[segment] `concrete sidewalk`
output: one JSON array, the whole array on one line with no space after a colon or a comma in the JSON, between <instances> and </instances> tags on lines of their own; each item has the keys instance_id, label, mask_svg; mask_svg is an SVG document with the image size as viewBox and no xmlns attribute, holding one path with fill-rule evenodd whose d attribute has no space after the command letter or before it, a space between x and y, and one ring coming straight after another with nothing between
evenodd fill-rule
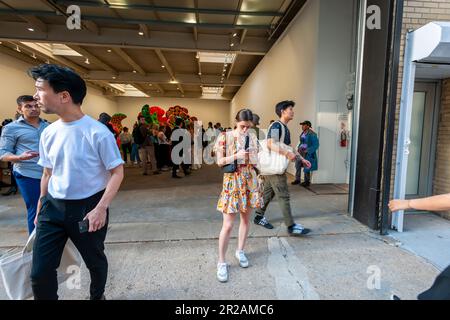
<instances>
[{"instance_id":1,"label":"concrete sidewalk","mask_svg":"<svg viewBox=\"0 0 450 320\"><path fill-rule=\"evenodd\" d=\"M127 168L127 177L111 208L110 224L106 244L110 267L106 294L108 299L342 299L388 299L390 294L394 292L405 299L415 299L417 294L429 288L439 271L423 258L396 246L397 241L389 237L381 237L345 214L348 196L339 194L319 195L297 186L290 186L293 210L296 220L313 230L311 234L302 238L288 237L277 202L272 203L266 216L276 227L271 231L252 224L246 251L250 261L249 269L241 269L233 255L236 244L238 224L236 224L228 252L228 261L231 265L229 282L225 284L219 283L216 278L218 239L222 218L215 208L221 187L221 176L216 167L205 167L191 176L176 181L170 178L170 172L157 176L141 177L139 169ZM0 253L13 246L23 245L27 238L24 206L19 196L0 198ZM60 296L64 299L87 299L89 289L89 274L83 265L81 276L81 290L68 290L64 284L60 286ZM2 283L0 283L0 299L7 299ZM380 287L374 288L377 282L372 279L379 271Z\"/></svg>"}]
</instances>

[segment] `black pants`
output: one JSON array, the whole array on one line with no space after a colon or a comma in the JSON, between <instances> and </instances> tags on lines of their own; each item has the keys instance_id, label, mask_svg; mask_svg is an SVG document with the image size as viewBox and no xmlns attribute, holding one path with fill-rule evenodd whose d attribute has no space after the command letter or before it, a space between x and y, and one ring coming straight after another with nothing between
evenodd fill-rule
<instances>
[{"instance_id":1,"label":"black pants","mask_svg":"<svg viewBox=\"0 0 450 320\"><path fill-rule=\"evenodd\" d=\"M127 159L127 154L129 153L131 158L132 147L131 143L126 143L121 145L123 153L123 157L126 164L128 157Z\"/></svg>"},{"instance_id":2,"label":"black pants","mask_svg":"<svg viewBox=\"0 0 450 320\"><path fill-rule=\"evenodd\" d=\"M418 300L450 300L450 265L444 271L439 274L432 286L432 287L418 296Z\"/></svg>"},{"instance_id":3,"label":"black pants","mask_svg":"<svg viewBox=\"0 0 450 320\"><path fill-rule=\"evenodd\" d=\"M104 241L106 237L109 212L108 210L106 224L102 229L92 233L87 232L80 234L78 224L88 213L96 207L104 192L104 190L86 199L80 200L60 200L52 198L49 194L42 199L42 206L38 218L36 229L36 236L33 249L33 259L31 275L32 288L35 300L54 300L58 299L57 291L58 287L56 270L59 266L66 242L69 237L80 253L90 273L91 280L90 295L91 300L100 299L104 293L107 278L108 264L104 251Z\"/></svg>"},{"instance_id":4,"label":"black pants","mask_svg":"<svg viewBox=\"0 0 450 320\"><path fill-rule=\"evenodd\" d=\"M180 164L182 165L173 164L172 171L172 176L176 176L177 171L181 165L181 167L185 175L189 173L189 165L182 163Z\"/></svg>"}]
</instances>

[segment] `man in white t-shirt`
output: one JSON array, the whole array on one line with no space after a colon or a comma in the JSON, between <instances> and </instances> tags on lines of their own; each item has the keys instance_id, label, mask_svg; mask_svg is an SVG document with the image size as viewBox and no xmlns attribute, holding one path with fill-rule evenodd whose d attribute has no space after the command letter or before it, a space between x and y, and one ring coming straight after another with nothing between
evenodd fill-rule
<instances>
[{"instance_id":1,"label":"man in white t-shirt","mask_svg":"<svg viewBox=\"0 0 450 320\"><path fill-rule=\"evenodd\" d=\"M81 105L86 94L86 85L83 79L71 69L51 64L44 64L30 69L29 74L34 78L37 92L34 97L45 114L58 114L60 119L46 128L41 135L39 151L40 159L38 163L44 168L41 184L41 191L36 220L36 237L33 248L33 260L31 276L34 299L58 299L57 291L58 287L56 270L59 265L66 241L70 238L80 253L90 273L91 278L90 291L91 300L105 299L104 292L107 278L108 264L104 251L104 241L107 233L108 209L119 188L123 178L123 161L113 135L104 125L82 112Z\"/></svg>"}]
</instances>

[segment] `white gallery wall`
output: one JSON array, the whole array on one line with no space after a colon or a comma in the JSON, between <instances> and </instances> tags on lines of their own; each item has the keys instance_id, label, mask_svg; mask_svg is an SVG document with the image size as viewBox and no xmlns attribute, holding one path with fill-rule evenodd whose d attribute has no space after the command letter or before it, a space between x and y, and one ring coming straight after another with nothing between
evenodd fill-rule
<instances>
[{"instance_id":1,"label":"white gallery wall","mask_svg":"<svg viewBox=\"0 0 450 320\"><path fill-rule=\"evenodd\" d=\"M241 107L248 107L261 116L261 128L267 128L271 119L277 119L274 108L277 102L285 100L292 100L296 102L295 117L289 124L293 145L297 145L301 129L299 123L304 120L311 120L314 129L319 135L321 146L319 150L319 170L313 177L315 183L346 183L348 174L347 161L347 149L339 147L340 129L340 121L347 116L346 86L351 72L354 14L354 0L309 0L282 36L251 74L231 102L231 119ZM292 164L289 169L289 173L296 173Z\"/></svg>"},{"instance_id":2,"label":"white gallery wall","mask_svg":"<svg viewBox=\"0 0 450 320\"><path fill-rule=\"evenodd\" d=\"M34 80L27 75L27 71L32 65L5 54L0 53L0 122L7 118L14 118L16 110L16 100L19 95L35 95ZM110 114L117 112L117 105L114 98L103 96L101 91L95 88L88 86L88 92L83 104L83 111L96 119L101 112L106 112ZM58 118L54 115L48 115L42 114L42 117L52 122Z\"/></svg>"}]
</instances>

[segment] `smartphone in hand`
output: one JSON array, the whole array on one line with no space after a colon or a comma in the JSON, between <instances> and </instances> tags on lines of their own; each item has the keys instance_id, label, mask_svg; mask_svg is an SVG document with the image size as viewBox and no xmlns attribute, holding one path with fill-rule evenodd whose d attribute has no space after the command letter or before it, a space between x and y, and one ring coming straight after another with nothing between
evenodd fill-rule
<instances>
[{"instance_id":1,"label":"smartphone in hand","mask_svg":"<svg viewBox=\"0 0 450 320\"><path fill-rule=\"evenodd\" d=\"M88 232L89 228L89 221L88 219L84 219L83 221L78 222L79 230L80 233L83 233Z\"/></svg>"}]
</instances>

